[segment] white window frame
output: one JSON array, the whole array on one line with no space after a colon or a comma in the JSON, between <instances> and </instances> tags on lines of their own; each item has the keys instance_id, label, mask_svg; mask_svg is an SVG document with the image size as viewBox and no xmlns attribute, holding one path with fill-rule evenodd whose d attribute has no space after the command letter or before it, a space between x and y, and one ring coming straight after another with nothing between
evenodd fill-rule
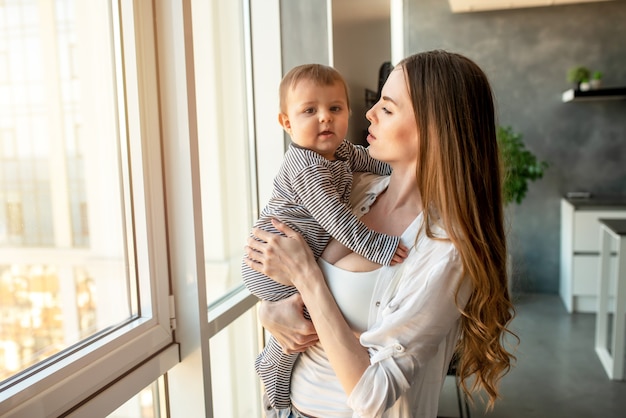
<instances>
[{"instance_id":1,"label":"white window frame","mask_svg":"<svg viewBox=\"0 0 626 418\"><path fill-rule=\"evenodd\" d=\"M168 188L167 198L171 267L174 293L177 300L176 313L178 326L175 338L181 343L181 362L167 373L170 416L195 416L214 417L209 340L245 312L255 308L256 299L243 286L218 303L213 304L207 309L206 291L200 198L200 177L196 117L195 100L195 78L193 57L192 0L174 0L155 3L159 57L165 175L166 183L178 186ZM280 54L279 0L248 0L252 31L250 35L252 41L251 52L254 64L250 76L253 86L251 96L254 100L250 133L256 146L256 172L252 172L258 191L258 201L266 201L270 194L273 178L285 152L282 137L282 130L276 121L276 108L267 103L278 103L277 92L282 73Z\"/></svg>"},{"instance_id":2,"label":"white window frame","mask_svg":"<svg viewBox=\"0 0 626 418\"><path fill-rule=\"evenodd\" d=\"M209 340L256 304L256 299L242 286L220 302L207 307L200 198L198 147L196 123L191 21L192 0L147 1L112 0L114 13L121 15L121 25L115 29L117 43L124 53L123 77L118 81L125 89L124 101L130 142L127 157L131 163L134 228L129 236L135 241L141 315L113 332L85 346L0 393L0 417L105 416L167 372L169 416L214 416L212 399ZM283 133L276 121L276 109L266 104L277 102L277 87L282 76L280 45L280 0L248 0L252 28L250 52L255 65L248 75L254 87L250 125L257 156L256 171L251 173L257 189L259 202L267 201L271 192L273 178L284 154ZM169 307L172 300L177 300L174 314ZM177 325L173 333L170 323Z\"/></svg>"},{"instance_id":3,"label":"white window frame","mask_svg":"<svg viewBox=\"0 0 626 418\"><path fill-rule=\"evenodd\" d=\"M122 52L124 65L118 62L118 92L121 116L122 135L128 136L128 147L122 150L122 167L128 161L129 169L125 173L126 200L132 201L132 223L127 221L127 239L131 250L131 280L137 281L140 314L114 329L90 338L11 379L0 390L0 415L4 417L55 417L90 412L95 416L101 416L113 410L179 361L178 346L174 342L170 324L169 293L169 271L167 255L167 241L162 178L157 72L152 3L147 1L113 0L111 9L113 16L120 16L120 26L114 18L114 40L117 52ZM119 386L113 385L125 376L134 376L126 381L136 380L134 386L141 386L134 392L130 392L127 385ZM110 397L120 391L115 401ZM105 400L108 402L88 401L93 399ZM103 398L95 395L107 393Z\"/></svg>"}]
</instances>

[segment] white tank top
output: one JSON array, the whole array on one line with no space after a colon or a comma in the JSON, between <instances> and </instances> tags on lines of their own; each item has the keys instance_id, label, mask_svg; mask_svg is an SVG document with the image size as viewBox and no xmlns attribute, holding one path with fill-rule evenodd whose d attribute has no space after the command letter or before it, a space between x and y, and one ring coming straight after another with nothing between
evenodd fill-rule
<instances>
[{"instance_id":1,"label":"white tank top","mask_svg":"<svg viewBox=\"0 0 626 418\"><path fill-rule=\"evenodd\" d=\"M367 272L353 272L341 269L329 263L321 258L318 258L318 264L325 277L330 290L336 302L344 317L352 329L357 332L363 332L367 329L369 312L373 291L381 269Z\"/></svg>"},{"instance_id":2,"label":"white tank top","mask_svg":"<svg viewBox=\"0 0 626 418\"><path fill-rule=\"evenodd\" d=\"M296 408L309 416L329 418L352 418L352 410L347 407L347 398L319 342L316 346L311 347L299 356L296 362L292 373L291 390L291 399ZM352 272L338 268L320 258L318 263L338 306L352 329L358 332L364 332L368 326L369 309L371 305L373 291L381 269L368 272ZM323 386L318 384L324 382Z\"/></svg>"}]
</instances>

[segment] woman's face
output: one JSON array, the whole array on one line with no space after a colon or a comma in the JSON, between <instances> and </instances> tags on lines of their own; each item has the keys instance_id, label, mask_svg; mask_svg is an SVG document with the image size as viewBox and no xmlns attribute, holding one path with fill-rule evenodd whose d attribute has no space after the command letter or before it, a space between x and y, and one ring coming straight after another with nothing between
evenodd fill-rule
<instances>
[{"instance_id":1,"label":"woman's face","mask_svg":"<svg viewBox=\"0 0 626 418\"><path fill-rule=\"evenodd\" d=\"M415 164L417 160L418 136L413 107L405 77L403 67L396 67L391 73L382 89L381 98L365 115L371 123L367 140L370 145L369 152L372 157L395 166L402 164Z\"/></svg>"}]
</instances>

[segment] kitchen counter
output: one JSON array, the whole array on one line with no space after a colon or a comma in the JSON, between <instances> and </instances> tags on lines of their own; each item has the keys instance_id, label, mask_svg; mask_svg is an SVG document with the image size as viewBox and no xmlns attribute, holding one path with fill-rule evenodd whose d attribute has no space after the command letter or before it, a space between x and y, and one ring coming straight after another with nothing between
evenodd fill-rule
<instances>
[{"instance_id":1,"label":"kitchen counter","mask_svg":"<svg viewBox=\"0 0 626 418\"><path fill-rule=\"evenodd\" d=\"M576 210L613 210L622 208L626 209L626 195L593 195L588 198L575 198L564 196L563 199L570 203L574 208Z\"/></svg>"},{"instance_id":2,"label":"kitchen counter","mask_svg":"<svg viewBox=\"0 0 626 418\"><path fill-rule=\"evenodd\" d=\"M626 195L596 195L587 198L566 196L561 200L561 246L560 269L560 287L559 292L568 312L587 312L592 313L597 311L597 297L599 276L600 244L600 219L626 219ZM616 257L611 256L611 265L615 268Z\"/></svg>"}]
</instances>

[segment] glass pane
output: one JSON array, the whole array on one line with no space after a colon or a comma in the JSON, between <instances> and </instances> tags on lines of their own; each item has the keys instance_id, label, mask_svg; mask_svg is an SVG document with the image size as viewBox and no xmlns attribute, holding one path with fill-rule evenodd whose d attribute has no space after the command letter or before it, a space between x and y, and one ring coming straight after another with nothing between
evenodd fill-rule
<instances>
[{"instance_id":1,"label":"glass pane","mask_svg":"<svg viewBox=\"0 0 626 418\"><path fill-rule=\"evenodd\" d=\"M108 418L163 418L167 417L166 409L165 386L163 376L156 381L142 390L136 395L108 416Z\"/></svg>"},{"instance_id":2,"label":"glass pane","mask_svg":"<svg viewBox=\"0 0 626 418\"><path fill-rule=\"evenodd\" d=\"M136 314L129 296L134 282L128 279L129 264L126 256L118 129L115 70L110 2L105 0L1 0L0 5L0 187L0 382L5 379L67 348Z\"/></svg>"},{"instance_id":3,"label":"glass pane","mask_svg":"<svg viewBox=\"0 0 626 418\"><path fill-rule=\"evenodd\" d=\"M260 386L258 378L254 369L254 359L258 353L257 337L258 327L256 319L255 310L251 309L241 316L230 325L213 337L210 341L213 411L213 417L256 417L261 416ZM250 359L250 361L242 361L242 359Z\"/></svg>"},{"instance_id":4,"label":"glass pane","mask_svg":"<svg viewBox=\"0 0 626 418\"><path fill-rule=\"evenodd\" d=\"M251 226L252 212L252 195L250 183L250 163L249 136L247 120L246 65L245 57L243 1L217 2L195 1L193 5L195 62L200 169L204 236L205 263L209 304L223 295L235 286L241 285L241 262L243 254L243 244Z\"/></svg>"}]
</instances>

